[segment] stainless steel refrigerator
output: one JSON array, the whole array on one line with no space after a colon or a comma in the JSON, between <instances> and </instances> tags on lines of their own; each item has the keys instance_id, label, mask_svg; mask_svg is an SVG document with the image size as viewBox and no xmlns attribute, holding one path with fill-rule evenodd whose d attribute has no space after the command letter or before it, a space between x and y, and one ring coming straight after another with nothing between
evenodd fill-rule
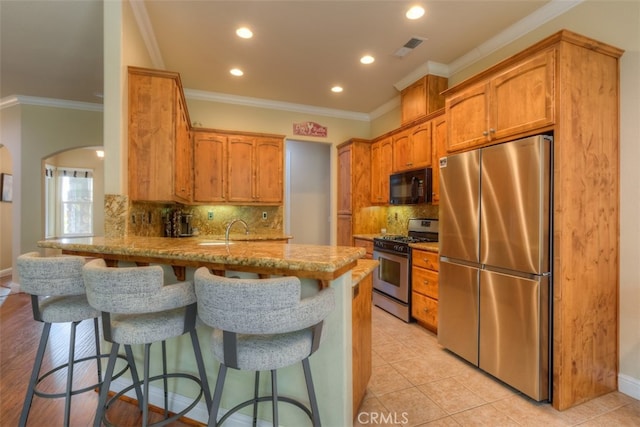
<instances>
[{"instance_id":1,"label":"stainless steel refrigerator","mask_svg":"<svg viewBox=\"0 0 640 427\"><path fill-rule=\"evenodd\" d=\"M550 399L550 366L551 261L552 139L547 136L536 136L440 158L440 251L438 341L442 345L490 374L538 401Z\"/></svg>"}]
</instances>

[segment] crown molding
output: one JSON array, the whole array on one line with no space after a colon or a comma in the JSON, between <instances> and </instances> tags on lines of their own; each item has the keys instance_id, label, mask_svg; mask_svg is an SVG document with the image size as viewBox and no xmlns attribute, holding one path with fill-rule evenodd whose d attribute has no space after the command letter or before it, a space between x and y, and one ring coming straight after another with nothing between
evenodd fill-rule
<instances>
[{"instance_id":1,"label":"crown molding","mask_svg":"<svg viewBox=\"0 0 640 427\"><path fill-rule=\"evenodd\" d=\"M131 6L131 7L142 38L152 61L154 68L165 70L165 66L157 40L144 1L133 0L128 2Z\"/></svg>"},{"instance_id":2,"label":"crown molding","mask_svg":"<svg viewBox=\"0 0 640 427\"><path fill-rule=\"evenodd\" d=\"M449 78L450 74L448 65L431 61L427 61L409 74L393 85L398 91L401 91L425 75L430 74Z\"/></svg>"},{"instance_id":3,"label":"crown molding","mask_svg":"<svg viewBox=\"0 0 640 427\"><path fill-rule=\"evenodd\" d=\"M13 95L0 99L0 109L7 108L18 105L30 105L50 107L71 109L98 112L103 112L103 105L101 104L50 98L37 97L20 95Z\"/></svg>"},{"instance_id":4,"label":"crown molding","mask_svg":"<svg viewBox=\"0 0 640 427\"><path fill-rule=\"evenodd\" d=\"M585 0L551 0L551 1L524 18L507 28L495 36L448 64L449 76L469 66L496 51L504 47L528 33L536 29L551 20L565 13L572 8L583 2Z\"/></svg>"},{"instance_id":5,"label":"crown molding","mask_svg":"<svg viewBox=\"0 0 640 427\"><path fill-rule=\"evenodd\" d=\"M345 119L363 121L371 121L370 114L320 107L277 101L212 92L184 88L185 98L189 99L239 105L261 108L286 111L309 114Z\"/></svg>"}]
</instances>

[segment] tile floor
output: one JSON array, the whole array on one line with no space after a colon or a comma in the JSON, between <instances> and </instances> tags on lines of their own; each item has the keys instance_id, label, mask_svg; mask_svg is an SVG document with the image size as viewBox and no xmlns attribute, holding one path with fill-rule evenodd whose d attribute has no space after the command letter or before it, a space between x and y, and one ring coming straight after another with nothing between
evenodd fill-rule
<instances>
[{"instance_id":1,"label":"tile floor","mask_svg":"<svg viewBox=\"0 0 640 427\"><path fill-rule=\"evenodd\" d=\"M469 426L640 426L640 402L619 392L614 392L561 412L555 410L547 403L537 403L480 371L439 346L435 335L414 323L407 324L374 306L373 313L373 370L367 393L355 421L354 426Z\"/></svg>"}]
</instances>

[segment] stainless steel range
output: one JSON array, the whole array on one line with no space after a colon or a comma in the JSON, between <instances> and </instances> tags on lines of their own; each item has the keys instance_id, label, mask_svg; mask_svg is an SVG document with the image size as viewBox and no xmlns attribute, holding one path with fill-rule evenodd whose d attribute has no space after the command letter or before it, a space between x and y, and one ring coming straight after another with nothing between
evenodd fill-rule
<instances>
[{"instance_id":1,"label":"stainless steel range","mask_svg":"<svg viewBox=\"0 0 640 427\"><path fill-rule=\"evenodd\" d=\"M438 220L427 218L415 218L408 221L408 235L385 235L374 239L374 245L373 258L380 263L373 280L373 304L385 310L406 322L410 322L411 282L411 260L409 243L430 242L438 242Z\"/></svg>"}]
</instances>

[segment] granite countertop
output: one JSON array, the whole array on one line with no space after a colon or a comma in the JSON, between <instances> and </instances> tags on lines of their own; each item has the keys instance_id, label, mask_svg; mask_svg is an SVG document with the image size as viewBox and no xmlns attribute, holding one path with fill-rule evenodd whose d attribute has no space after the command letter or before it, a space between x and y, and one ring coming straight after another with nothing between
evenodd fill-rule
<instances>
[{"instance_id":1,"label":"granite countertop","mask_svg":"<svg viewBox=\"0 0 640 427\"><path fill-rule=\"evenodd\" d=\"M370 240L373 241L373 239L381 236L381 234L355 234L354 233L353 238L357 238L366 240Z\"/></svg>"},{"instance_id":2,"label":"granite countertop","mask_svg":"<svg viewBox=\"0 0 640 427\"><path fill-rule=\"evenodd\" d=\"M410 243L409 246L416 249L434 252L438 253L439 251L439 243L437 242L424 242L422 243Z\"/></svg>"},{"instance_id":3,"label":"granite countertop","mask_svg":"<svg viewBox=\"0 0 640 427\"><path fill-rule=\"evenodd\" d=\"M356 266L356 261L366 254L365 248L293 244L260 240L245 241L231 240L228 244L223 240L195 237L176 238L128 236L121 238L94 237L57 239L38 241L38 247L60 249L65 253L76 254L87 256L98 256L107 259L167 264L175 266L188 267L206 266L212 269L246 271L268 274L288 274L331 281Z\"/></svg>"},{"instance_id":4,"label":"granite countertop","mask_svg":"<svg viewBox=\"0 0 640 427\"><path fill-rule=\"evenodd\" d=\"M357 284L374 270L379 264L378 260L363 259L358 259L356 267L352 271L352 285L354 286Z\"/></svg>"}]
</instances>

